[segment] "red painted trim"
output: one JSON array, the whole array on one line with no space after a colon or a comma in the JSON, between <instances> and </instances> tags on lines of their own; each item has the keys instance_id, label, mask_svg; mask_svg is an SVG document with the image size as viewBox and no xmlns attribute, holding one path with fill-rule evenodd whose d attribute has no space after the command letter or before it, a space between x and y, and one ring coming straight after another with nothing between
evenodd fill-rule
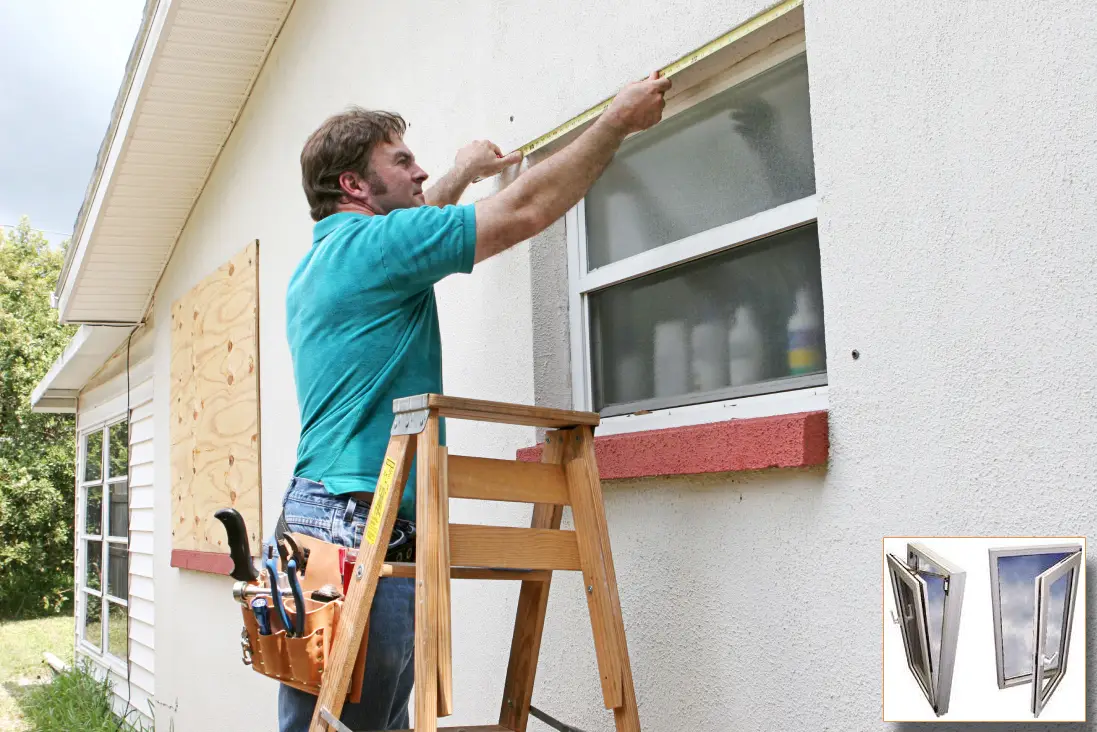
<instances>
[{"instance_id":1,"label":"red painted trim","mask_svg":"<svg viewBox=\"0 0 1097 732\"><path fill-rule=\"evenodd\" d=\"M826 465L829 451L828 414L825 410L787 415L746 419L598 437L595 438L595 451L602 480L656 476L683 475L780 468L794 468ZM518 460L533 462L540 461L542 445L518 450Z\"/></svg>"},{"instance_id":2,"label":"red painted trim","mask_svg":"<svg viewBox=\"0 0 1097 732\"><path fill-rule=\"evenodd\" d=\"M233 569L233 563L231 557L227 554L189 550L172 550L170 566L180 568L229 576Z\"/></svg>"}]
</instances>

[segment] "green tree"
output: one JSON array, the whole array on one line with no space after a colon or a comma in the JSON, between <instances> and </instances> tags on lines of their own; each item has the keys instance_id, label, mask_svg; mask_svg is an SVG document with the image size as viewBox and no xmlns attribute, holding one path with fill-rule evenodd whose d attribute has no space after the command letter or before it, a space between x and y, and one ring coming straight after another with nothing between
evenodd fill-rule
<instances>
[{"instance_id":1,"label":"green tree","mask_svg":"<svg viewBox=\"0 0 1097 732\"><path fill-rule=\"evenodd\" d=\"M72 419L64 415L33 413L30 408L30 393L63 349L75 328L60 326L49 302L62 265L65 251L54 248L23 218L15 229L0 233L0 618L60 612L72 603L73 569L74 443Z\"/></svg>"}]
</instances>

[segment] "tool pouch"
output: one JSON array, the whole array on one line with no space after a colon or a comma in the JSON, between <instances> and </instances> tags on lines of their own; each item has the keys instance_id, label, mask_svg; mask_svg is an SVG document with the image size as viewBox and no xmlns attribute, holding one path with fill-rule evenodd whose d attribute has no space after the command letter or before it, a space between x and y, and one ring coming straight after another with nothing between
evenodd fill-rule
<instances>
[{"instance_id":1,"label":"tool pouch","mask_svg":"<svg viewBox=\"0 0 1097 732\"><path fill-rule=\"evenodd\" d=\"M311 548L306 572L301 582L305 596L305 632L299 637L289 637L277 611L272 608L270 614L271 634L261 635L253 612L250 607L241 606L244 624L245 664L250 651L250 663L255 671L308 693L318 695L323 674L333 654L335 636L344 606L343 598L322 603L307 597L311 591L325 584L341 587L338 556L339 546L294 533L301 546ZM369 629L367 623L354 667L348 692L348 702L360 702ZM287 592L283 594L283 603L292 625L296 623L298 609L291 594Z\"/></svg>"}]
</instances>

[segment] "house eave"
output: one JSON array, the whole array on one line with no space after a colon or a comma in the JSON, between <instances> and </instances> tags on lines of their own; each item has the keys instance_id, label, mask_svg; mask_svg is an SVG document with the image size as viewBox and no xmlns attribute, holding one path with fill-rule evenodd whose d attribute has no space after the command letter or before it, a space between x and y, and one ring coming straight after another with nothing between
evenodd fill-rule
<instances>
[{"instance_id":1,"label":"house eave","mask_svg":"<svg viewBox=\"0 0 1097 732\"><path fill-rule=\"evenodd\" d=\"M201 0L146 0L145 14L96 164L54 294L60 322L78 324L104 323L135 324L143 321L160 278L186 222L246 104L255 83L292 6L293 0L230 0L214 8Z\"/></svg>"},{"instance_id":2,"label":"house eave","mask_svg":"<svg viewBox=\"0 0 1097 732\"><path fill-rule=\"evenodd\" d=\"M123 326L93 326L85 325L80 327L46 374L33 390L30 399L32 411L40 413L76 413L80 390L126 339L134 328Z\"/></svg>"}]
</instances>

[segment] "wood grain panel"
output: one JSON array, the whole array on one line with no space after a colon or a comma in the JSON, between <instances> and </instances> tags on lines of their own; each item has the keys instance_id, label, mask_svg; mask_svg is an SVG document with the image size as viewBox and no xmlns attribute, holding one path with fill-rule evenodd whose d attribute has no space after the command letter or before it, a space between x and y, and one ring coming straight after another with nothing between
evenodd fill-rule
<instances>
[{"instance_id":1,"label":"wood grain panel","mask_svg":"<svg viewBox=\"0 0 1097 732\"><path fill-rule=\"evenodd\" d=\"M212 515L220 508L235 507L245 519L252 553L257 556L261 539L258 301L258 242L252 242L172 305L171 392L170 429L174 550L227 553L224 529Z\"/></svg>"}]
</instances>

